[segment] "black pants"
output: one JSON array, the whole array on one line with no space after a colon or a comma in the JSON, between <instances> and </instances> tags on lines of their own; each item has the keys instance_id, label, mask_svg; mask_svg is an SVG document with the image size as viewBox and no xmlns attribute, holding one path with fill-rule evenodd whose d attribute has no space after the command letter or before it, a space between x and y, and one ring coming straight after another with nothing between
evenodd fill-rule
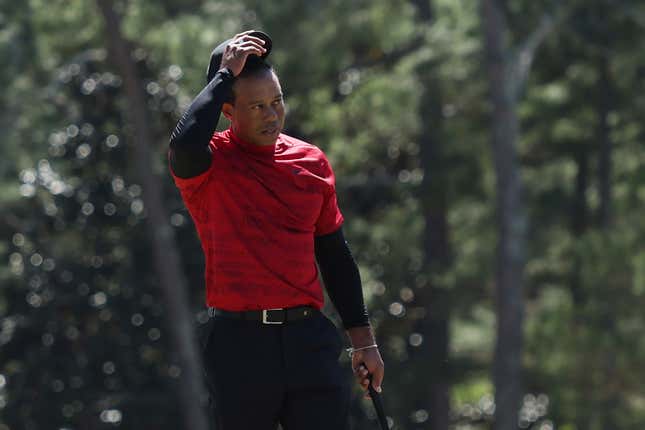
<instances>
[{"instance_id":1,"label":"black pants","mask_svg":"<svg viewBox=\"0 0 645 430\"><path fill-rule=\"evenodd\" d=\"M348 426L348 417L350 394L348 373L340 366L338 360L343 344L336 327L323 313L315 312L313 317L280 325L264 325L259 322L217 317L212 317L203 329L202 340L204 367L211 397L212 414L219 430L275 430L279 422L285 430L346 430Z\"/></svg>"}]
</instances>

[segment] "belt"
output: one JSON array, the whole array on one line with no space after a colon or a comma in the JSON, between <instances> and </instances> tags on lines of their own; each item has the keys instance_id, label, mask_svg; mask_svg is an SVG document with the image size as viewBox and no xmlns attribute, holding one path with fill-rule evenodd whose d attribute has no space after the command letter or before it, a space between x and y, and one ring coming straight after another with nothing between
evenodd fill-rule
<instances>
[{"instance_id":1,"label":"belt","mask_svg":"<svg viewBox=\"0 0 645 430\"><path fill-rule=\"evenodd\" d=\"M300 306L288 308L279 308L260 310L238 311L228 311L212 307L208 307L208 315L212 317L218 317L256 321L266 324L282 324L293 321L309 318L320 312L318 309L308 306Z\"/></svg>"}]
</instances>

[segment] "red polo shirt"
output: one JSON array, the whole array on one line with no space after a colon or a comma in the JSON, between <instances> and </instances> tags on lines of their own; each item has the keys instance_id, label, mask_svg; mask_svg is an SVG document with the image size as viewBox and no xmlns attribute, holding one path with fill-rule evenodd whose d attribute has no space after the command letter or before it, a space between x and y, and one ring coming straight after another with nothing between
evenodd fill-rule
<instances>
[{"instance_id":1,"label":"red polo shirt","mask_svg":"<svg viewBox=\"0 0 645 430\"><path fill-rule=\"evenodd\" d=\"M229 130L213 134L210 145L213 155L210 168L198 176L186 179L179 178L170 170L198 232L205 255L206 302L208 306L231 310L247 310L309 305L322 308L324 301L314 257L314 235L322 235L334 232L342 225L343 217L337 205L334 173L324 153L315 146L281 133L273 146L259 146L243 142Z\"/></svg>"}]
</instances>

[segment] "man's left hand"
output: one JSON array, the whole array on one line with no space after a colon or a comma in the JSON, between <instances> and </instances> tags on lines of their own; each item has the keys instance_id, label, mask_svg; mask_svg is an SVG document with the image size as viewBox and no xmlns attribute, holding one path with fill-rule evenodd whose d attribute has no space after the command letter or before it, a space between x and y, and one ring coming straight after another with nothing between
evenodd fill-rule
<instances>
[{"instance_id":1,"label":"man's left hand","mask_svg":"<svg viewBox=\"0 0 645 430\"><path fill-rule=\"evenodd\" d=\"M359 384L361 385L366 392L365 398L369 398L368 388L369 384L369 376L372 375L372 385L377 392L381 392L381 386L384 375L384 364L379 352L378 347L372 347L353 352L352 357L352 368ZM350 327L347 332L351 340L353 348L358 349L367 346L376 344L374 334L370 326Z\"/></svg>"},{"instance_id":2,"label":"man's left hand","mask_svg":"<svg viewBox=\"0 0 645 430\"><path fill-rule=\"evenodd\" d=\"M352 356L352 368L356 377L358 382L366 392L365 397L369 399L368 385L369 387L369 375L372 375L372 387L379 393L382 391L381 386L384 376L384 363L377 347L367 349L354 352Z\"/></svg>"}]
</instances>

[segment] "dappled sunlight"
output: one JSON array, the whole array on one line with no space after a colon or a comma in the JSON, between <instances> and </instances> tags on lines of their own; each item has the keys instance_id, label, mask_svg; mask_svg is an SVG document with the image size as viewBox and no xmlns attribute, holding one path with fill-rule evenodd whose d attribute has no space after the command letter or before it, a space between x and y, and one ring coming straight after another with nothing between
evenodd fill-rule
<instances>
[{"instance_id":1,"label":"dappled sunlight","mask_svg":"<svg viewBox=\"0 0 645 430\"><path fill-rule=\"evenodd\" d=\"M177 327L199 334L210 320L204 305L204 256L193 220L168 174L168 140L176 123L203 85L209 54L218 42L248 27L269 32L275 43L271 58L281 82L288 113L284 132L321 147L333 167L344 233L360 271L364 297L385 367L382 396L391 430L509 430L547 430L642 429L645 413L641 382L645 379L645 255L644 104L642 74L645 57L635 42L644 29L645 5L635 0L575 2L546 10L543 2L515 1L502 11L508 29L499 41L493 37L503 24L489 26L497 1L241 2L186 0L115 2L138 87L117 65L96 1L13 2L2 14L2 154L0 175L0 430L173 429L185 428L185 382L202 374L180 364L190 342L177 337ZM378 428L376 409L352 378L351 359L343 351L338 359L351 385L350 418L353 430ZM174 313L160 285L171 278L188 298L184 317ZM351 344L329 297L323 309L338 326L345 350ZM142 102L146 118L133 116L134 92ZM170 256L178 257L179 279L169 276ZM142 122L150 144L141 157ZM205 405L208 399L195 397L188 404Z\"/></svg>"}]
</instances>

